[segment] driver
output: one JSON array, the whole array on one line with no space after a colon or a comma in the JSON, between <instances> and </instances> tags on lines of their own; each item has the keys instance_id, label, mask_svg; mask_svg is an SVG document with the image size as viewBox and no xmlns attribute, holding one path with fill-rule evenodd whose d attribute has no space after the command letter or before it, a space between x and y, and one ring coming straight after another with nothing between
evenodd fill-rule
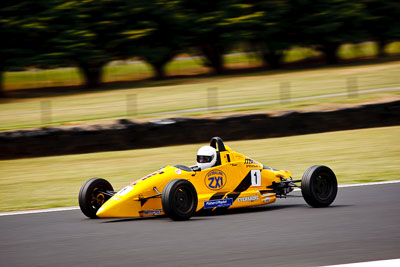
<instances>
[{"instance_id":1,"label":"driver","mask_svg":"<svg viewBox=\"0 0 400 267\"><path fill-rule=\"evenodd\" d=\"M216 153L216 149L210 146L203 146L198 150L197 155L197 166L202 170L210 168L214 166L216 162L217 158Z\"/></svg>"}]
</instances>

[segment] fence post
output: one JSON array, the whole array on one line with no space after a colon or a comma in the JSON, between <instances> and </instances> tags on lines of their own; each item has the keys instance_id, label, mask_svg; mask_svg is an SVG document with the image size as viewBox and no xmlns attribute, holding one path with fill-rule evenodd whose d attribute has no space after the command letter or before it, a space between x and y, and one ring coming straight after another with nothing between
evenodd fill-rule
<instances>
[{"instance_id":1,"label":"fence post","mask_svg":"<svg viewBox=\"0 0 400 267\"><path fill-rule=\"evenodd\" d=\"M218 106L218 88L214 87L210 88L209 87L207 91L208 103L208 109L209 111L214 110L216 110Z\"/></svg>"},{"instance_id":2,"label":"fence post","mask_svg":"<svg viewBox=\"0 0 400 267\"><path fill-rule=\"evenodd\" d=\"M126 108L127 116L133 116L137 115L137 98L136 94L130 94L126 95Z\"/></svg>"},{"instance_id":3,"label":"fence post","mask_svg":"<svg viewBox=\"0 0 400 267\"><path fill-rule=\"evenodd\" d=\"M40 100L41 114L41 123L44 124L48 124L52 122L52 112L51 101L49 100L42 100L41 102Z\"/></svg>"},{"instance_id":4,"label":"fence post","mask_svg":"<svg viewBox=\"0 0 400 267\"><path fill-rule=\"evenodd\" d=\"M281 82L280 85L280 94L281 102L282 104L286 103L290 103L291 101L291 86L290 82Z\"/></svg>"},{"instance_id":5,"label":"fence post","mask_svg":"<svg viewBox=\"0 0 400 267\"><path fill-rule=\"evenodd\" d=\"M349 98L353 97L357 97L358 95L358 87L357 78L355 77L348 77L347 80L347 84L348 96Z\"/></svg>"}]
</instances>

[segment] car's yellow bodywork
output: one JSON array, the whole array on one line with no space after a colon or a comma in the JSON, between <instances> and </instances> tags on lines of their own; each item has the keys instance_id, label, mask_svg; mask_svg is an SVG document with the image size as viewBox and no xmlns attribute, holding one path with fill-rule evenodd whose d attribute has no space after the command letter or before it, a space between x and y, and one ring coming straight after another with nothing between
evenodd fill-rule
<instances>
[{"instance_id":1,"label":"car's yellow bodywork","mask_svg":"<svg viewBox=\"0 0 400 267\"><path fill-rule=\"evenodd\" d=\"M164 214L161 199L161 195L166 184L172 180L177 179L184 179L190 181L194 186L197 192L198 198L197 212L203 209L213 210L218 209L237 208L262 205L275 202L276 198L276 194L271 188L272 182L280 182L282 178L289 179L292 174L288 171L275 170L264 166L260 163L232 150L225 145L225 151L218 151L218 155L220 164L209 169L198 171L194 171L188 167L178 165L172 166L167 166L138 180L119 191L103 204L97 212L97 216L101 218L120 217L144 217Z\"/></svg>"}]
</instances>

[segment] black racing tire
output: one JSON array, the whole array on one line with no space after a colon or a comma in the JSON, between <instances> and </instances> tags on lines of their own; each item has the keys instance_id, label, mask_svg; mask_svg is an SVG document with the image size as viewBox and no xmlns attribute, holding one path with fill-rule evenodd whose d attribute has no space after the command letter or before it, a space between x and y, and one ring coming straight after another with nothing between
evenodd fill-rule
<instances>
[{"instance_id":1,"label":"black racing tire","mask_svg":"<svg viewBox=\"0 0 400 267\"><path fill-rule=\"evenodd\" d=\"M79 194L79 205L82 213L88 217L93 219L97 218L96 214L98 209L111 197L100 192L113 191L113 187L107 180L100 178L91 178L84 183L81 188Z\"/></svg>"},{"instance_id":2,"label":"black racing tire","mask_svg":"<svg viewBox=\"0 0 400 267\"><path fill-rule=\"evenodd\" d=\"M182 179L177 179L171 181L164 187L161 198L162 202L162 206L164 211L167 216L173 220L178 221L187 220L192 217L196 210L198 202L198 199L196 190L192 183L186 180Z\"/></svg>"},{"instance_id":3,"label":"black racing tire","mask_svg":"<svg viewBox=\"0 0 400 267\"><path fill-rule=\"evenodd\" d=\"M304 199L310 206L318 208L319 207L327 207L335 200L338 190L336 177L333 171L328 167L320 165L316 165L311 167L306 170L302 178L301 185L301 191Z\"/></svg>"}]
</instances>

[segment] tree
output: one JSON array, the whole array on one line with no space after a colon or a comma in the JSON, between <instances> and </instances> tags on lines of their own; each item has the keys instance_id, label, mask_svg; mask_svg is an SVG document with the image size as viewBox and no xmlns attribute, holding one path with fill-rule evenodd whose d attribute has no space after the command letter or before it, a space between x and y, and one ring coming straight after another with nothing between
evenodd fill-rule
<instances>
[{"instance_id":1,"label":"tree","mask_svg":"<svg viewBox=\"0 0 400 267\"><path fill-rule=\"evenodd\" d=\"M223 0L219 1L211 0L198 1L186 0L182 0L182 4L185 14L189 17L188 24L190 27L190 46L196 48L205 60L205 65L213 68L215 74L220 74L224 72L224 63L223 56L234 44L241 40L243 31L239 29L246 23L251 10L248 5L241 4L239 0Z\"/></svg>"},{"instance_id":2,"label":"tree","mask_svg":"<svg viewBox=\"0 0 400 267\"><path fill-rule=\"evenodd\" d=\"M169 62L180 52L184 49L186 42L185 30L186 24L186 16L181 11L177 1L165 0L148 0L146 1L133 1L129 3L124 15L128 28L123 32L124 36L124 41L127 55L132 56L139 56L145 61L153 67L156 79L161 79L165 78L165 65Z\"/></svg>"},{"instance_id":3,"label":"tree","mask_svg":"<svg viewBox=\"0 0 400 267\"><path fill-rule=\"evenodd\" d=\"M65 61L75 65L80 69L85 81L86 88L96 88L101 84L102 72L104 65L115 59L119 59L122 55L121 51L122 37L121 32L123 28L121 17L126 6L124 5L125 1L113 0L88 0L84 1L72 0L54 0L55 5L52 10L53 19L51 23L52 35L48 41L51 47L46 55L53 60Z\"/></svg>"},{"instance_id":4,"label":"tree","mask_svg":"<svg viewBox=\"0 0 400 267\"><path fill-rule=\"evenodd\" d=\"M47 5L46 1L39 0L35 2L29 1L0 1L0 32L2 39L0 43L0 98L5 96L3 80L3 76L5 71L11 68L19 67L19 68L28 66L34 64L38 56L41 52L41 37L46 28L46 18L43 14L43 10L47 10Z\"/></svg>"},{"instance_id":5,"label":"tree","mask_svg":"<svg viewBox=\"0 0 400 267\"><path fill-rule=\"evenodd\" d=\"M291 31L292 26L290 18L288 15L289 10L288 2L285 0L264 0L252 1L246 0L245 3L251 6L252 15L248 20L246 30L249 43L260 56L265 67L270 67L274 69L280 67L284 51L292 46L292 41L293 35Z\"/></svg>"},{"instance_id":6,"label":"tree","mask_svg":"<svg viewBox=\"0 0 400 267\"><path fill-rule=\"evenodd\" d=\"M393 0L382 1L376 0L364 0L365 8L366 15L364 21L364 25L365 29L368 33L368 37L377 42L378 46L378 56L383 57L385 56L385 48L388 43L393 40L398 40L400 37L400 2Z\"/></svg>"},{"instance_id":7,"label":"tree","mask_svg":"<svg viewBox=\"0 0 400 267\"><path fill-rule=\"evenodd\" d=\"M324 53L328 64L334 64L338 62L337 53L338 49L342 43L349 42L360 42L365 36L362 27L362 22L364 15L365 17L363 4L352 1L342 0L322 0L318 1L304 0L290 0L290 5L291 9L289 16L293 19L292 23L294 32L297 32L296 36L298 43L303 45L312 46Z\"/></svg>"}]
</instances>

